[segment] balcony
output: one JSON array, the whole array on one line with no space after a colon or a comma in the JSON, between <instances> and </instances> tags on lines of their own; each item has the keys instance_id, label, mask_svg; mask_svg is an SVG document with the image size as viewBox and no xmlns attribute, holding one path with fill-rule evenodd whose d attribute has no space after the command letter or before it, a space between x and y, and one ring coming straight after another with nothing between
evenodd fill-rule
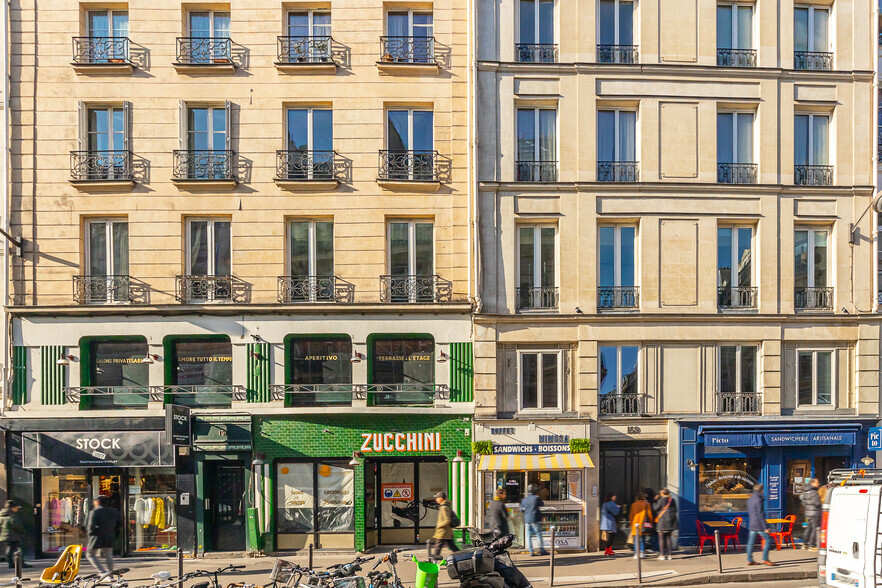
<instances>
[{"instance_id":1,"label":"balcony","mask_svg":"<svg viewBox=\"0 0 882 588\"><path fill-rule=\"evenodd\" d=\"M717 415L759 415L761 406L759 394L754 392L721 392L717 394Z\"/></svg>"},{"instance_id":2,"label":"balcony","mask_svg":"<svg viewBox=\"0 0 882 588\"><path fill-rule=\"evenodd\" d=\"M134 187L134 181L131 150L106 150L104 151L71 151L70 157L71 183L81 190L102 191L128 191Z\"/></svg>"},{"instance_id":3,"label":"balcony","mask_svg":"<svg viewBox=\"0 0 882 588\"><path fill-rule=\"evenodd\" d=\"M384 303L419 303L426 304L452 302L452 282L444 279L437 275L381 275L380 280L380 301Z\"/></svg>"},{"instance_id":4,"label":"balcony","mask_svg":"<svg viewBox=\"0 0 882 588\"><path fill-rule=\"evenodd\" d=\"M558 44L532 44L518 43L516 46L516 61L523 63L558 63Z\"/></svg>"},{"instance_id":5,"label":"balcony","mask_svg":"<svg viewBox=\"0 0 882 588\"><path fill-rule=\"evenodd\" d=\"M244 51L237 45L234 49L234 44L229 37L178 37L176 59L173 65L181 73L197 74L234 73L236 68L242 65Z\"/></svg>"},{"instance_id":6,"label":"balcony","mask_svg":"<svg viewBox=\"0 0 882 588\"><path fill-rule=\"evenodd\" d=\"M717 48L717 65L721 67L756 68L756 58L757 52L753 49L737 49L727 48L725 49Z\"/></svg>"},{"instance_id":7,"label":"balcony","mask_svg":"<svg viewBox=\"0 0 882 588\"><path fill-rule=\"evenodd\" d=\"M450 396L449 386L438 384L427 384L411 383L409 384L369 384L364 387L368 406L392 406L411 405L432 406L438 401L447 400Z\"/></svg>"},{"instance_id":8,"label":"balcony","mask_svg":"<svg viewBox=\"0 0 882 588\"><path fill-rule=\"evenodd\" d=\"M127 275L93 276L79 275L73 277L73 297L75 302L82 305L97 304L147 304L148 287L144 284L133 280Z\"/></svg>"},{"instance_id":9,"label":"balcony","mask_svg":"<svg viewBox=\"0 0 882 588\"><path fill-rule=\"evenodd\" d=\"M278 276L278 302L283 303L352 303L354 299L354 285L335 276Z\"/></svg>"},{"instance_id":10,"label":"balcony","mask_svg":"<svg viewBox=\"0 0 882 588\"><path fill-rule=\"evenodd\" d=\"M597 182L614 182L631 183L639 181L639 162L615 161L597 161Z\"/></svg>"},{"instance_id":11,"label":"balcony","mask_svg":"<svg viewBox=\"0 0 882 588\"><path fill-rule=\"evenodd\" d=\"M795 308L802 310L814 309L815 310L833 310L833 299L834 289L831 287L797 287L795 290Z\"/></svg>"},{"instance_id":12,"label":"balcony","mask_svg":"<svg viewBox=\"0 0 882 588\"><path fill-rule=\"evenodd\" d=\"M165 385L163 386L153 386L149 388L151 397L168 404L176 404L193 407L204 408L230 408L233 401L246 401L246 392L244 386L234 385Z\"/></svg>"},{"instance_id":13,"label":"balcony","mask_svg":"<svg viewBox=\"0 0 882 588\"><path fill-rule=\"evenodd\" d=\"M81 409L104 410L135 409L147 409L149 402L162 402L162 397L152 394L150 387L118 386L78 386L78 387L64 387L65 400L69 404L77 404Z\"/></svg>"},{"instance_id":14,"label":"balcony","mask_svg":"<svg viewBox=\"0 0 882 588\"><path fill-rule=\"evenodd\" d=\"M877 158L882 162L882 127L877 129Z\"/></svg>"},{"instance_id":15,"label":"balcony","mask_svg":"<svg viewBox=\"0 0 882 588\"><path fill-rule=\"evenodd\" d=\"M270 385L270 393L273 401L284 401L285 407L318 407L341 406L352 406L354 398L364 398L364 386L349 384L286 384L284 385Z\"/></svg>"},{"instance_id":16,"label":"balcony","mask_svg":"<svg viewBox=\"0 0 882 588\"><path fill-rule=\"evenodd\" d=\"M383 150L379 151L378 182L384 188L394 190L414 190L431 192L438 191L442 183L450 182L451 162L448 158L442 156L436 151L411 150L407 151L393 150Z\"/></svg>"},{"instance_id":17,"label":"balcony","mask_svg":"<svg viewBox=\"0 0 882 588\"><path fill-rule=\"evenodd\" d=\"M638 63L638 46L634 45L621 45L599 44L596 47L596 59L598 63L615 64L634 64Z\"/></svg>"},{"instance_id":18,"label":"balcony","mask_svg":"<svg viewBox=\"0 0 882 588\"><path fill-rule=\"evenodd\" d=\"M380 59L377 63L379 69L387 73L402 73L419 74L424 73L437 74L440 70L440 65L436 59L435 48L435 39L431 37L383 36L381 40L381 52Z\"/></svg>"},{"instance_id":19,"label":"balcony","mask_svg":"<svg viewBox=\"0 0 882 588\"><path fill-rule=\"evenodd\" d=\"M516 304L518 310L557 310L559 301L559 287L516 287Z\"/></svg>"},{"instance_id":20,"label":"balcony","mask_svg":"<svg viewBox=\"0 0 882 588\"><path fill-rule=\"evenodd\" d=\"M516 181L523 182L556 182L558 179L558 161L518 161L516 164Z\"/></svg>"},{"instance_id":21,"label":"balcony","mask_svg":"<svg viewBox=\"0 0 882 588\"><path fill-rule=\"evenodd\" d=\"M599 408L599 414L602 416L641 416L643 413L643 399L641 394L637 393L607 393L598 396Z\"/></svg>"},{"instance_id":22,"label":"balcony","mask_svg":"<svg viewBox=\"0 0 882 588\"><path fill-rule=\"evenodd\" d=\"M130 41L128 37L74 37L73 42L73 57L72 64L76 72L80 74L132 74L136 67L130 57Z\"/></svg>"},{"instance_id":23,"label":"balcony","mask_svg":"<svg viewBox=\"0 0 882 588\"><path fill-rule=\"evenodd\" d=\"M833 166L829 165L794 165L794 185L813 186L829 186L833 184Z\"/></svg>"},{"instance_id":24,"label":"balcony","mask_svg":"<svg viewBox=\"0 0 882 588\"><path fill-rule=\"evenodd\" d=\"M182 303L197 303L226 302L243 303L248 301L249 285L236 277L228 275L177 275L176 280L176 291L175 296L176 300Z\"/></svg>"},{"instance_id":25,"label":"balcony","mask_svg":"<svg viewBox=\"0 0 882 588\"><path fill-rule=\"evenodd\" d=\"M233 162L234 152L230 150L174 150L173 155L173 183L182 188L197 190L228 190L236 187L237 181L233 172Z\"/></svg>"},{"instance_id":26,"label":"balcony","mask_svg":"<svg viewBox=\"0 0 882 588\"><path fill-rule=\"evenodd\" d=\"M334 151L278 150L277 155L277 161L275 183L280 186L295 191L327 191L336 189L341 182L347 182L351 173L351 162L340 156Z\"/></svg>"},{"instance_id":27,"label":"balcony","mask_svg":"<svg viewBox=\"0 0 882 588\"><path fill-rule=\"evenodd\" d=\"M329 36L280 36L276 38L278 43L276 67L280 70L292 73L298 72L311 73L335 73L338 65L334 56L333 39Z\"/></svg>"},{"instance_id":28,"label":"balcony","mask_svg":"<svg viewBox=\"0 0 882 588\"><path fill-rule=\"evenodd\" d=\"M718 308L725 309L735 309L740 308L749 309L753 309L757 308L757 287L740 287L720 286L718 289Z\"/></svg>"},{"instance_id":29,"label":"balcony","mask_svg":"<svg viewBox=\"0 0 882 588\"><path fill-rule=\"evenodd\" d=\"M794 69L799 70L822 71L831 71L833 68L833 53L829 52L794 51Z\"/></svg>"},{"instance_id":30,"label":"balcony","mask_svg":"<svg viewBox=\"0 0 882 588\"><path fill-rule=\"evenodd\" d=\"M755 184L757 181L757 164L753 163L717 163L717 182L723 184Z\"/></svg>"},{"instance_id":31,"label":"balcony","mask_svg":"<svg viewBox=\"0 0 882 588\"><path fill-rule=\"evenodd\" d=\"M639 287L599 287L597 295L597 304L599 309L609 309L613 310L618 309L637 309L639 305Z\"/></svg>"}]
</instances>

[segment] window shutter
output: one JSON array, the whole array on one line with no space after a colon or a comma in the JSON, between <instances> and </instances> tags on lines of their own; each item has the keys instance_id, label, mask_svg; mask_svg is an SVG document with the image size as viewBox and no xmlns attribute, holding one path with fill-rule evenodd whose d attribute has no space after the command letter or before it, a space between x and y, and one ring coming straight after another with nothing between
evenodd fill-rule
<instances>
[{"instance_id":1,"label":"window shutter","mask_svg":"<svg viewBox=\"0 0 882 588\"><path fill-rule=\"evenodd\" d=\"M225 127L226 131L225 136L226 150L231 150L232 148L231 138L232 134L231 117L231 103L228 99L225 103Z\"/></svg>"},{"instance_id":2,"label":"window shutter","mask_svg":"<svg viewBox=\"0 0 882 588\"><path fill-rule=\"evenodd\" d=\"M78 101L78 150L83 151L87 150L88 124L88 110L85 104L81 101Z\"/></svg>"},{"instance_id":3,"label":"window shutter","mask_svg":"<svg viewBox=\"0 0 882 588\"><path fill-rule=\"evenodd\" d=\"M124 123L124 140L123 149L127 151L131 150L131 145L132 121L132 103L129 101L124 101L123 105Z\"/></svg>"},{"instance_id":4,"label":"window shutter","mask_svg":"<svg viewBox=\"0 0 882 588\"><path fill-rule=\"evenodd\" d=\"M179 102L179 149L184 151L187 147L187 109L185 101L182 98Z\"/></svg>"}]
</instances>

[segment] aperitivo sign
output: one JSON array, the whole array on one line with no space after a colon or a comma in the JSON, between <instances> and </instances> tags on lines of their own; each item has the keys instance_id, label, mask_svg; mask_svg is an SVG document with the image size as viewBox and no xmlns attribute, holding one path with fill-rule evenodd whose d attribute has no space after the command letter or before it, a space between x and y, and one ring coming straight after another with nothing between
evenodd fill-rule
<instances>
[{"instance_id":1,"label":"aperitivo sign","mask_svg":"<svg viewBox=\"0 0 882 588\"><path fill-rule=\"evenodd\" d=\"M362 433L363 442L360 451L364 453L377 453L384 452L388 453L441 451L441 432L429 432L427 433Z\"/></svg>"}]
</instances>

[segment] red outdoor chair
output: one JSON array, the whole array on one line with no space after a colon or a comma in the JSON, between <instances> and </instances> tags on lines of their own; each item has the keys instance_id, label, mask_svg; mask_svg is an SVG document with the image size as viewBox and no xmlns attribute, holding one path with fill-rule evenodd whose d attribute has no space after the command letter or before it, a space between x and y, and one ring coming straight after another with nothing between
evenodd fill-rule
<instances>
[{"instance_id":1,"label":"red outdoor chair","mask_svg":"<svg viewBox=\"0 0 882 588\"><path fill-rule=\"evenodd\" d=\"M788 522L782 525L781 530L770 533L776 544L777 550L781 550L782 544L788 543L795 549L792 532L796 518L796 515L789 515L783 518Z\"/></svg>"},{"instance_id":2,"label":"red outdoor chair","mask_svg":"<svg viewBox=\"0 0 882 588\"><path fill-rule=\"evenodd\" d=\"M735 526L735 530L731 533L727 533L721 536L724 542L724 552L727 551L728 545L730 541L734 541L736 549L740 547L739 535L740 527L742 523L743 519L740 517L736 517L731 521Z\"/></svg>"},{"instance_id":3,"label":"red outdoor chair","mask_svg":"<svg viewBox=\"0 0 882 588\"><path fill-rule=\"evenodd\" d=\"M702 522L698 520L696 520L697 529L698 533L698 538L700 542L698 553L701 554L703 550L703 546L706 541L713 543L714 539L714 534L708 534Z\"/></svg>"}]
</instances>

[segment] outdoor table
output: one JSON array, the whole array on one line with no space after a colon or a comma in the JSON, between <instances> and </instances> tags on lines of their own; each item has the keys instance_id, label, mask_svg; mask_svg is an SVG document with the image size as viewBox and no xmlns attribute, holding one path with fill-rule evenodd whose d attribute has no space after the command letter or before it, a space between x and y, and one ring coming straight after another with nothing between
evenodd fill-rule
<instances>
[{"instance_id":1,"label":"outdoor table","mask_svg":"<svg viewBox=\"0 0 882 588\"><path fill-rule=\"evenodd\" d=\"M702 521L703 524L709 527L714 528L732 528L736 526L729 522L725 521Z\"/></svg>"}]
</instances>

